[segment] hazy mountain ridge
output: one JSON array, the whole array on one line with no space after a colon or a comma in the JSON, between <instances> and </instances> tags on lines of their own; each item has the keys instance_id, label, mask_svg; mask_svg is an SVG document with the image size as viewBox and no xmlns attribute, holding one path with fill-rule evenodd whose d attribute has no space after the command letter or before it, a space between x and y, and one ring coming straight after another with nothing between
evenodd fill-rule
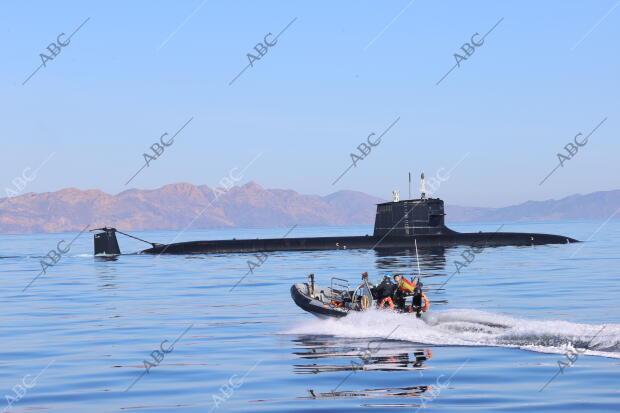
<instances>
[{"instance_id":1,"label":"hazy mountain ridge","mask_svg":"<svg viewBox=\"0 0 620 413\"><path fill-rule=\"evenodd\" d=\"M517 205L499 208L487 208L451 206L446 206L447 222L494 221L498 222L507 221L526 221L549 220L578 219L607 219L620 208L620 189L612 191L600 191L584 195L576 194L557 200L535 201L528 201Z\"/></svg>"},{"instance_id":2,"label":"hazy mountain ridge","mask_svg":"<svg viewBox=\"0 0 620 413\"><path fill-rule=\"evenodd\" d=\"M351 191L339 191L324 197L313 195L303 195L291 190L265 189L253 182L234 188L227 191L223 188L213 189L205 185L197 186L186 183L169 184L154 190L130 189L113 196L98 190L82 190L71 188L41 194L29 193L17 197L0 199L0 233L29 233L75 231L88 227L113 226L123 230L197 229L225 227L280 226L299 225L303 226L326 225L364 225L374 222L375 204L384 200L359 192Z\"/></svg>"},{"instance_id":3,"label":"hazy mountain ridge","mask_svg":"<svg viewBox=\"0 0 620 413\"><path fill-rule=\"evenodd\" d=\"M303 226L326 225L370 225L374 224L375 204L386 201L357 191L342 190L325 196L299 194L292 190L266 189L252 182L227 190L183 183L171 184L152 190L132 189L113 195L97 190L82 190L71 188L41 194L29 193L17 197L0 199L0 233L30 233L76 231L89 227L113 226L123 230L198 229L225 227L288 226L296 224ZM559 200L529 201L518 205L500 208L446 206L446 222L496 221L500 222L540 220L609 218L620 206L620 189L581 195L572 195Z\"/></svg>"}]
</instances>

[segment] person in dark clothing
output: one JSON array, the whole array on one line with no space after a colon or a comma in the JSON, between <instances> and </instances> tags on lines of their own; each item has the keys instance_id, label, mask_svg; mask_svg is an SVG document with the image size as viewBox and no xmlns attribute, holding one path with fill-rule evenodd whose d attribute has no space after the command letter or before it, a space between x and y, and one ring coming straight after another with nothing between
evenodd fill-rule
<instances>
[{"instance_id":1,"label":"person in dark clothing","mask_svg":"<svg viewBox=\"0 0 620 413\"><path fill-rule=\"evenodd\" d=\"M426 295L422 290L422 282L417 279L415 281L416 287L414 290L412 301L412 310L416 312L416 317L421 317L422 313L427 311L429 309L430 305L429 301Z\"/></svg>"},{"instance_id":2,"label":"person in dark clothing","mask_svg":"<svg viewBox=\"0 0 620 413\"><path fill-rule=\"evenodd\" d=\"M389 274L386 274L381 282L378 286L374 287L372 292L373 298L379 302L387 297L391 297L396 289L396 285L392 281Z\"/></svg>"},{"instance_id":3,"label":"person in dark clothing","mask_svg":"<svg viewBox=\"0 0 620 413\"><path fill-rule=\"evenodd\" d=\"M393 294L393 300L396 307L401 312L405 310L405 293L399 288L398 287L400 283L400 278L399 274L394 276L395 288Z\"/></svg>"}]
</instances>

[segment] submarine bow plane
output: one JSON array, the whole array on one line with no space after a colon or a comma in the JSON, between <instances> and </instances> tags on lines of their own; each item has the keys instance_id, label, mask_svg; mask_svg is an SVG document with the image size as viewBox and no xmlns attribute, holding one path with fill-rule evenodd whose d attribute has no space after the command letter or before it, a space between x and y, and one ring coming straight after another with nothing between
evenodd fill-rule
<instances>
[{"instance_id":1,"label":"submarine bow plane","mask_svg":"<svg viewBox=\"0 0 620 413\"><path fill-rule=\"evenodd\" d=\"M166 244L152 243L109 227L95 229L92 231L102 231L94 235L94 249L96 255L121 255L116 235L117 232L150 244L151 248L138 252L138 254L197 254L220 253L247 253L277 251L328 250L353 249L382 249L411 248L416 242L418 247L441 247L463 245L486 247L491 246L524 246L580 242L567 236L532 233L494 232L460 233L445 227L444 201L438 198L426 198L424 176L422 173L420 185L421 194L419 199L400 200L400 191L393 191L393 201L377 204L374 232L372 236L342 236L320 237L225 240L191 241Z\"/></svg>"}]
</instances>

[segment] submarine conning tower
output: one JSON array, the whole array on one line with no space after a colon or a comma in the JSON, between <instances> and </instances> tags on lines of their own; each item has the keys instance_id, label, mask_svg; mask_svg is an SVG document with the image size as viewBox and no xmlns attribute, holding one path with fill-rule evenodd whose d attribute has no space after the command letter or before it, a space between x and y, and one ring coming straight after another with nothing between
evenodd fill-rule
<instances>
[{"instance_id":1,"label":"submarine conning tower","mask_svg":"<svg viewBox=\"0 0 620 413\"><path fill-rule=\"evenodd\" d=\"M417 199L388 202L377 205L377 209L374 230L374 236L400 236L430 234L446 234L455 232L445 226L444 221L444 201L438 198L423 198Z\"/></svg>"},{"instance_id":2,"label":"submarine conning tower","mask_svg":"<svg viewBox=\"0 0 620 413\"><path fill-rule=\"evenodd\" d=\"M400 193L396 190L393 191L393 201L379 204L377 204L377 209L374 230L374 236L405 236L450 234L456 232L446 227L444 219L445 214L444 209L444 201L438 198L427 198L426 195L424 175L422 172L420 186L421 195L419 199L400 200Z\"/></svg>"}]
</instances>

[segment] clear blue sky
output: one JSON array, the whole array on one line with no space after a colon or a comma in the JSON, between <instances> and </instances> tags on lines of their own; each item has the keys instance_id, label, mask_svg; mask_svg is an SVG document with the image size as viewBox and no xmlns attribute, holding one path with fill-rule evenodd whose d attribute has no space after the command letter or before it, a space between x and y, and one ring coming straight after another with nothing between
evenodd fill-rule
<instances>
[{"instance_id":1,"label":"clear blue sky","mask_svg":"<svg viewBox=\"0 0 620 413\"><path fill-rule=\"evenodd\" d=\"M352 189L387 198L395 187L406 195L407 171L433 173L441 167L448 169L469 153L437 193L450 204L496 206L618 188L620 171L618 130L620 8L617 0L577 1L283 1L190 1L29 2L7 1L0 5L0 30L5 40L2 48L1 85L2 161L0 165L0 197L26 166L34 168L54 153L25 191L43 192L73 187L117 193L131 187L150 189L176 182L214 185L234 167L242 168L262 153L246 171L242 183L253 180L267 188L289 188L304 193L325 195L340 189ZM540 187L538 182L558 164L556 155L578 132L588 133L606 116L607 120L580 151ZM400 115L400 120L369 155L333 186L334 179L351 163L350 153L372 132L379 134ZM142 155L164 133L178 130L191 117L195 118L162 155L125 187L126 182L144 163ZM22 83L41 62L39 55L62 31L68 35L90 16L90 20L73 37L70 44L22 87ZM437 81L455 64L454 54L475 32L484 33L503 17L503 21L486 38L484 44L437 86ZM268 32L277 33L297 17L263 58L228 85L248 62L246 55Z\"/></svg>"}]
</instances>

